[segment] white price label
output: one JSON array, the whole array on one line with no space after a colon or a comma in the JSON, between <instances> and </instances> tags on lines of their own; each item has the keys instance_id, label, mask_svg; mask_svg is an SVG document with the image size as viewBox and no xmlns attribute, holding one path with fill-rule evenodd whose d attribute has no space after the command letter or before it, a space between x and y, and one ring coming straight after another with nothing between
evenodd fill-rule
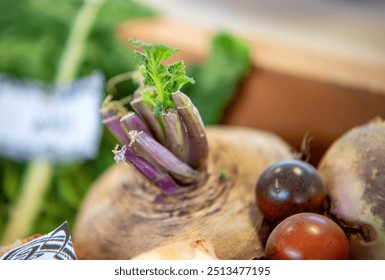
<instances>
[{"instance_id":1,"label":"white price label","mask_svg":"<svg viewBox=\"0 0 385 280\"><path fill-rule=\"evenodd\" d=\"M78 80L68 85L49 87L30 81L17 81L8 77L0 75L0 154L13 159L25 161L40 158L55 162L64 162L91 159L97 157L102 128L99 111L101 106L104 83L104 77L99 73L95 73L87 77Z\"/></svg>"}]
</instances>

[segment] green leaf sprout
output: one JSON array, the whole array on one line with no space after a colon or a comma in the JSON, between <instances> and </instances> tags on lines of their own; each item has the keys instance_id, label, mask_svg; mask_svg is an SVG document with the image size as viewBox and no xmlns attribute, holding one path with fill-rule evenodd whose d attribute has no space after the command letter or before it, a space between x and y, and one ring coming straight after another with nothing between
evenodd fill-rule
<instances>
[{"instance_id":1,"label":"green leaf sprout","mask_svg":"<svg viewBox=\"0 0 385 280\"><path fill-rule=\"evenodd\" d=\"M143 50L141 51L136 50L135 53L139 60L140 65L139 70L143 77L143 82L145 89L142 93L143 101L149 103L153 106L155 115L159 116L167 109L176 107L171 94L179 90L187 83L195 83L194 79L190 78L185 75L185 66L182 60L169 65L162 64L162 62L172 57L178 50L163 44L153 43L146 43L142 41L130 39L130 43L135 47L139 47Z\"/></svg>"}]
</instances>

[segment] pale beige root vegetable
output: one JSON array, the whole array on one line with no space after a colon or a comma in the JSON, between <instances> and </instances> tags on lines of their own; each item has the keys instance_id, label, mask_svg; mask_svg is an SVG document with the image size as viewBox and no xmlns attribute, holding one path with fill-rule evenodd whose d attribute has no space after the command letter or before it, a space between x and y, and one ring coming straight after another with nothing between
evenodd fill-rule
<instances>
[{"instance_id":1,"label":"pale beige root vegetable","mask_svg":"<svg viewBox=\"0 0 385 280\"><path fill-rule=\"evenodd\" d=\"M330 197L330 214L347 232L351 245L352 257L356 259L385 259L385 121L378 120L367 124L353 128L333 143L319 163L318 169L326 185L327 191Z\"/></svg>"},{"instance_id":2,"label":"pale beige root vegetable","mask_svg":"<svg viewBox=\"0 0 385 280\"><path fill-rule=\"evenodd\" d=\"M180 187L177 193L169 196L163 202L153 203L160 190L148 181L126 163L116 164L101 176L91 188L79 213L73 237L75 250L79 259L129 259L148 250L185 239L194 231L198 231L213 243L219 259L251 259L263 256L263 248L258 232L263 220L255 201L255 184L260 173L274 161L291 158L291 149L286 143L274 134L252 129L229 127L212 127L207 129L209 152L207 163L207 177L205 182L195 187Z\"/></svg>"},{"instance_id":3,"label":"pale beige root vegetable","mask_svg":"<svg viewBox=\"0 0 385 280\"><path fill-rule=\"evenodd\" d=\"M140 254L140 255L133 257L132 260L216 260L217 258L214 247L211 241L207 239L197 232L192 232L188 238L188 239L162 246Z\"/></svg>"}]
</instances>

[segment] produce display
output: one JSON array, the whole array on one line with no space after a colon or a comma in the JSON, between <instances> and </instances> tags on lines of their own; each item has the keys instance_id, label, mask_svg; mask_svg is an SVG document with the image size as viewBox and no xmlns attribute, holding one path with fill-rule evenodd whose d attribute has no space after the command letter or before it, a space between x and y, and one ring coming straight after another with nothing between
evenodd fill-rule
<instances>
[{"instance_id":1,"label":"produce display","mask_svg":"<svg viewBox=\"0 0 385 280\"><path fill-rule=\"evenodd\" d=\"M192 78L186 76L183 62L165 63L177 50L162 44L152 44L131 40L141 64L135 76L138 87L130 104L131 112L123 102L108 96L101 109L103 121L120 143L113 150L117 164L111 167L99 177L91 188L80 209L73 238L78 259L176 259L175 251L182 250L178 258L254 259L325 259L384 258L385 251L383 222L384 210L384 162L380 159L384 152L385 126L382 120L358 128L339 139L326 154L318 169L299 159L293 149L282 139L271 132L249 128L222 126L205 127L198 111L188 96L181 91L185 84L195 82ZM191 239L193 232L210 246L209 254L191 251L192 244L203 244ZM350 224L358 225L352 230Z\"/></svg>"},{"instance_id":2,"label":"produce display","mask_svg":"<svg viewBox=\"0 0 385 280\"><path fill-rule=\"evenodd\" d=\"M67 161L18 161L3 155L0 159L0 259L42 259L44 252L54 256L51 245L55 244L60 260L63 253L74 259L181 260L219 260L238 259L253 260L324 259L328 260L385 259L385 122L381 117L371 120L382 105L372 106L365 94L378 95L372 88L358 88L355 83L343 85L338 91L323 79L304 81L302 74L276 71L265 63L265 46L258 43L255 63L253 40L251 45L224 30L207 37L207 53L197 47L203 38L189 34L194 42L186 51L187 67L173 56L179 51L167 45L130 40L135 52L126 47L131 25L125 21L156 17L158 12L135 1L123 0L82 1L71 0L54 3L48 0L2 0L3 24L0 30L0 75L5 82L14 81L23 86L22 92L30 93L29 81L40 83L49 94L66 83L75 84L96 70L101 76L99 94L108 93L99 114L105 129L98 140L87 143L100 153L91 158ZM342 122L358 124L333 142L329 142L343 129L338 126L316 127L320 121L302 99L296 98L289 100L299 106L282 106L292 95L286 93L302 91L327 103L329 99L322 94L333 96L336 92L363 101L362 108L368 108L365 119L350 103L351 110L341 110ZM311 150L306 141L300 152L288 143L298 142L307 128L313 131L323 149ZM46 244L46 233L68 220L68 227L60 239L72 249L59 245L57 235L52 235L53 243ZM305 125L292 121L300 106L308 119ZM249 117L266 120L263 130L253 122L244 121ZM328 112L345 100L336 94ZM2 127L15 132L29 130L19 129L6 121ZM163 34L157 30L148 33L134 32L148 38ZM276 127L282 115L288 115L288 124ZM181 43L183 38L166 36L170 42ZM225 123L246 124L251 127L230 126ZM19 117L28 121L27 112L20 112ZM40 120L57 122L48 115ZM29 139L44 139L29 133ZM89 115L82 106L82 116ZM15 111L23 104L17 101ZM61 136L64 130L54 129ZM72 139L76 137L59 137L58 139ZM98 120L97 109L93 117Z\"/></svg>"}]
</instances>

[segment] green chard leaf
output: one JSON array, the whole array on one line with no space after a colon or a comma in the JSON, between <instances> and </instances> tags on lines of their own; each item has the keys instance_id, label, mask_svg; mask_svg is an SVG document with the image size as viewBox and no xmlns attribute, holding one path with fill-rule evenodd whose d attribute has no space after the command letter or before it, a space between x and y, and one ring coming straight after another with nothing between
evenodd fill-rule
<instances>
[{"instance_id":1,"label":"green chard leaf","mask_svg":"<svg viewBox=\"0 0 385 280\"><path fill-rule=\"evenodd\" d=\"M134 47L139 47L144 51L134 51L140 62L139 69L144 79L143 84L147 87L153 88L155 92L147 89L141 94L144 101L151 104L154 108L154 114L158 116L165 110L171 108L175 108L175 104L172 98L172 93L178 91L187 83L195 83L194 79L186 76L185 71L185 66L182 60L169 65L161 64L166 60L172 57L178 50L163 44L150 43L146 43L139 40L129 40Z\"/></svg>"}]
</instances>

